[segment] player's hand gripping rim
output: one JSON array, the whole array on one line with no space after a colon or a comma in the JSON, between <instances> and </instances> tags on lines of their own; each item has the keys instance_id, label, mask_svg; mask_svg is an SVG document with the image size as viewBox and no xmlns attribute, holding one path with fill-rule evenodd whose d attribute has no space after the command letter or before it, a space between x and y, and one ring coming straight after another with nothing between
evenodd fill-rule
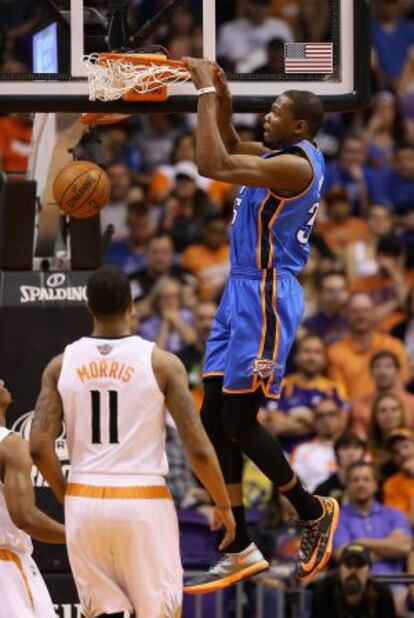
<instances>
[{"instance_id":1,"label":"player's hand gripping rim","mask_svg":"<svg viewBox=\"0 0 414 618\"><path fill-rule=\"evenodd\" d=\"M211 530L218 530L223 526L225 529L225 535L220 545L218 550L223 551L230 543L234 542L236 526L233 514L230 506L228 507L222 507L216 506L214 510L213 518L213 522L211 526Z\"/></svg>"}]
</instances>

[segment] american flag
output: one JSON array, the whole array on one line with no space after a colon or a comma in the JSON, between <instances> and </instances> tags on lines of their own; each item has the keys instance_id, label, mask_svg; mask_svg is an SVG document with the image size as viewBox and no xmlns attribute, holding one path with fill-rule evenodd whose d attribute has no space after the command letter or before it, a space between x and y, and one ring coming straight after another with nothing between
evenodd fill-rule
<instances>
[{"instance_id":1,"label":"american flag","mask_svg":"<svg viewBox=\"0 0 414 618\"><path fill-rule=\"evenodd\" d=\"M325 73L323 74L333 73L333 43L285 43L285 73Z\"/></svg>"}]
</instances>

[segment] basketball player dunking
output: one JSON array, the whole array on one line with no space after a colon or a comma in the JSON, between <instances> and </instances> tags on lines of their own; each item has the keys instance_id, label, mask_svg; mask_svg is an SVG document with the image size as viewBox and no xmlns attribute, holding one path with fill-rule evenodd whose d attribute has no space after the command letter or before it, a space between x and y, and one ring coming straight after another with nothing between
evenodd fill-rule
<instances>
[{"instance_id":1,"label":"basketball player dunking","mask_svg":"<svg viewBox=\"0 0 414 618\"><path fill-rule=\"evenodd\" d=\"M303 314L303 294L296 277L308 260L309 238L318 208L324 173L324 158L313 141L323 122L323 106L318 97L310 92L287 91L275 100L264 122L264 143L242 143L232 124L232 100L223 71L207 61L187 58L186 63L199 94L197 133L197 161L200 175L242 186L235 203L231 237L231 275L215 318L207 347L204 369L205 395L201 411L203 422L217 452L232 503L236 524L236 537L223 558L207 572L187 585L184 591L195 594L225 587L263 569L263 556L249 538L245 520L241 488L243 453L248 456L293 504L301 520L301 541L296 575L307 582L326 565L332 550L332 538L337 524L339 508L335 500L311 496L303 487L288 463L278 442L257 421L257 414L263 394L277 399L287 357Z\"/></svg>"},{"instance_id":2,"label":"basketball player dunking","mask_svg":"<svg viewBox=\"0 0 414 618\"><path fill-rule=\"evenodd\" d=\"M31 556L33 550L30 535L40 541L51 543L65 543L65 535L64 526L50 518L36 507L31 477L32 463L27 442L19 436L5 427L7 411L12 401L10 393L0 380L0 592L0 615L5 617L32 618L57 618L51 598L41 575Z\"/></svg>"},{"instance_id":3,"label":"basketball player dunking","mask_svg":"<svg viewBox=\"0 0 414 618\"><path fill-rule=\"evenodd\" d=\"M45 370L33 420L30 441L32 455L39 469L59 499L64 501L69 558L84 613L87 618L123 616L125 610L144 618L174 618L181 615L182 593L182 569L180 559L177 517L165 480L167 465L165 450L165 406L175 420L193 469L210 493L216 504L214 527L224 524L226 532L222 548L234 539L234 522L227 493L216 455L194 408L184 367L176 357L159 349L152 343L130 334L130 318L132 303L128 278L115 267L103 267L93 274L87 284L88 307L94 318L93 334L66 347L64 354L53 359ZM60 433L64 419L71 467L69 482L65 482L55 450L55 439Z\"/></svg>"}]
</instances>

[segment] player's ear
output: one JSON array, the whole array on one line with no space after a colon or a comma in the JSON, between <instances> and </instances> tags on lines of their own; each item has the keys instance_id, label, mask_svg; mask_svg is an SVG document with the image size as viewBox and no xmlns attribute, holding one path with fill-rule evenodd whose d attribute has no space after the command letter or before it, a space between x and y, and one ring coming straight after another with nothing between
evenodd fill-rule
<instances>
[{"instance_id":1,"label":"player's ear","mask_svg":"<svg viewBox=\"0 0 414 618\"><path fill-rule=\"evenodd\" d=\"M294 132L297 135L302 135L307 133L308 131L308 125L306 121L307 120L301 119L296 121L296 126Z\"/></svg>"}]
</instances>

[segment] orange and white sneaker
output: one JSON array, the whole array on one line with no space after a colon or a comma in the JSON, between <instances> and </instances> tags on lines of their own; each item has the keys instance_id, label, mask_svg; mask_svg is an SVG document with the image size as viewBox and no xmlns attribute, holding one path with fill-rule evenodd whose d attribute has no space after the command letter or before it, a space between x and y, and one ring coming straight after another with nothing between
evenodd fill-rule
<instances>
[{"instance_id":1,"label":"orange and white sneaker","mask_svg":"<svg viewBox=\"0 0 414 618\"><path fill-rule=\"evenodd\" d=\"M295 574L303 582L308 583L327 565L332 553L332 546L333 538L338 522L340 509L338 503L335 499L315 496L321 502L323 509L323 514L319 519L312 521L299 521L300 541L300 545Z\"/></svg>"},{"instance_id":2,"label":"orange and white sneaker","mask_svg":"<svg viewBox=\"0 0 414 618\"><path fill-rule=\"evenodd\" d=\"M207 572L189 581L184 587L184 592L195 595L209 593L217 590L226 588L241 581L258 574L268 569L269 564L255 544L251 543L248 547L241 552L237 553L226 553L216 564L209 568Z\"/></svg>"}]
</instances>

